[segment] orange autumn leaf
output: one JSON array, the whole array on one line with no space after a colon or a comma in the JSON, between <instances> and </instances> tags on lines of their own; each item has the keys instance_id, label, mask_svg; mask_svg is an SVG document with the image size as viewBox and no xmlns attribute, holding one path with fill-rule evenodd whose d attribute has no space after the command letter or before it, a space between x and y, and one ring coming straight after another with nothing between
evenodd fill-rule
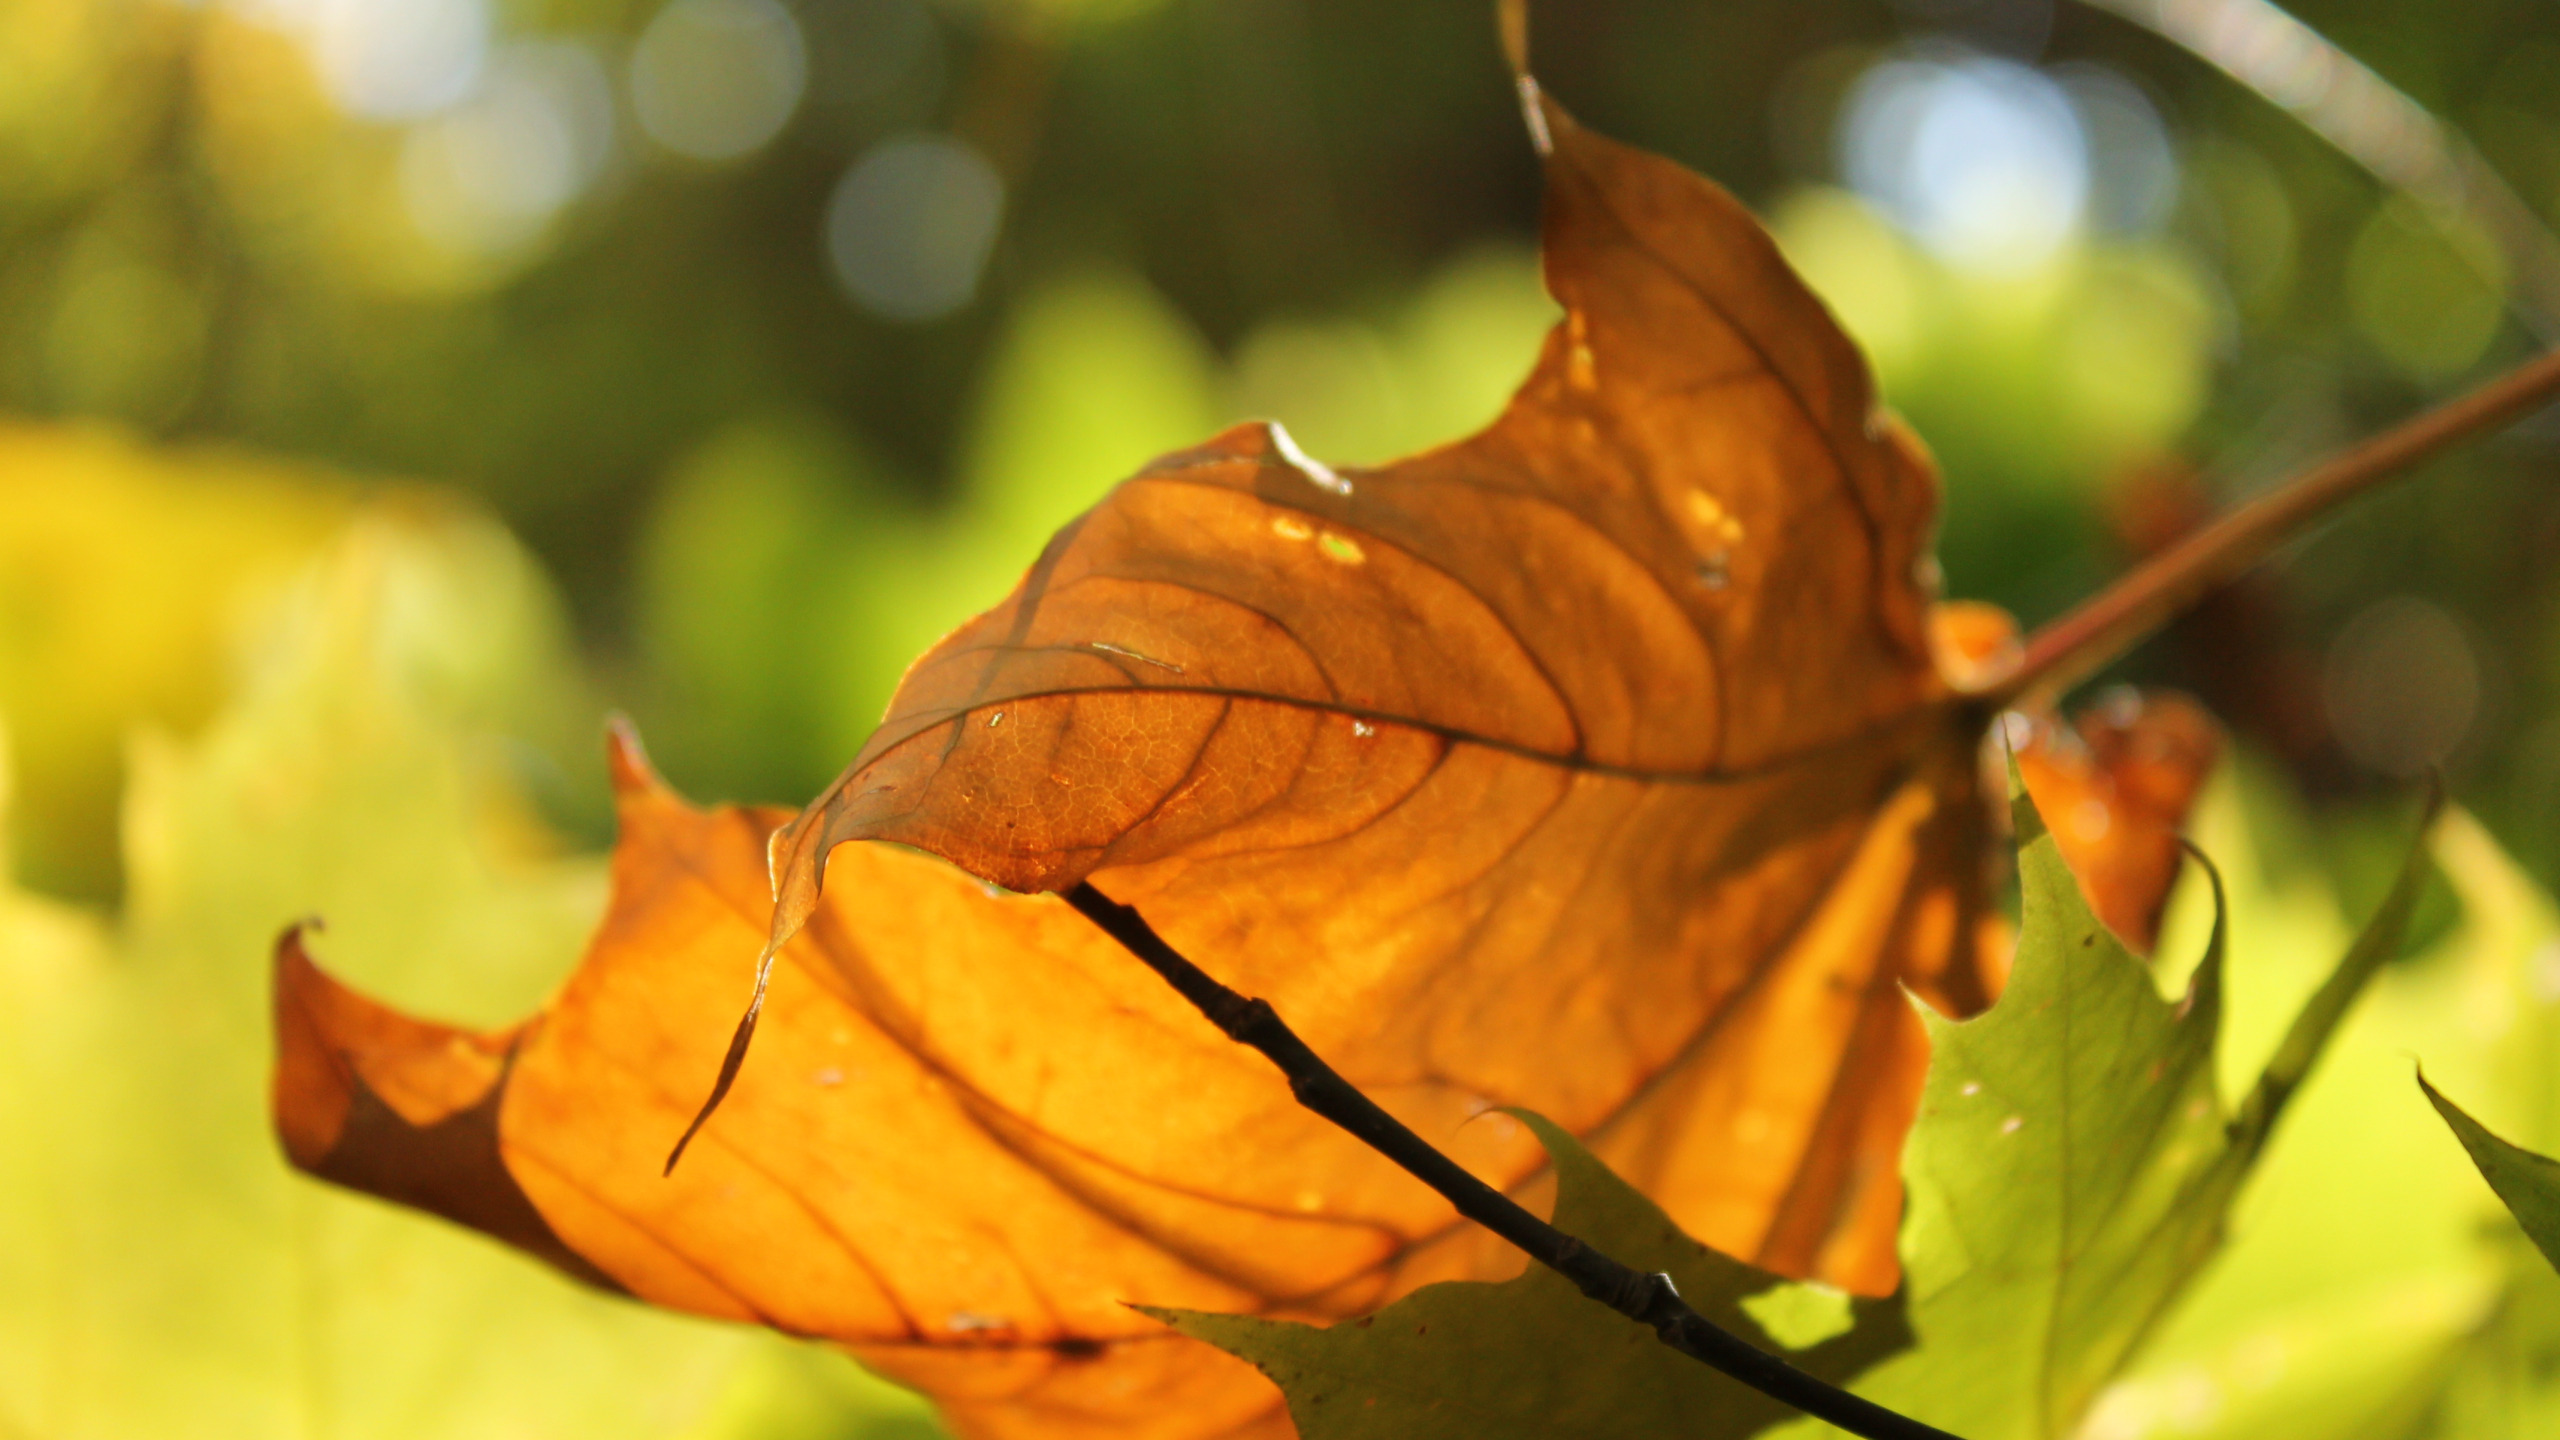
<instances>
[{"instance_id":1,"label":"orange autumn leaf","mask_svg":"<svg viewBox=\"0 0 2560 1440\"><path fill-rule=\"evenodd\" d=\"M580 970L540 1016L487 1036L409 1022L327 980L289 937L279 954L278 1122L294 1160L315 1173L448 1215L648 1301L830 1339L931 1392L968 1434L1286 1434L1277 1394L1244 1366L1158 1328L1121 1303L1327 1318L1502 1262L1441 1200L1291 1102L1287 1089L1065 906L1036 892L1091 880L1232 986L1268 998L1346 1077L1495 1184L1533 1186L1543 1151L1490 1106L1528 1106L1566 1127L1699 1239L1768 1267L1879 1293L1894 1285L1899 1151L1927 1057L1905 989L1960 1015L1990 998L1989 810L1977 756L1985 709L1933 656L1932 468L1876 399L1864 362L1740 204L1692 173L1587 132L1529 87L1548 153L1546 279L1566 313L1507 413L1474 438L1378 470L1328 469L1271 426L1245 426L1149 467L1056 537L1014 596L921 658L854 766L802 816L684 805L617 741L621 823L612 906ZM659 1166L720 1058L745 959L770 932L780 959L753 1055L680 1168Z\"/></svg>"},{"instance_id":2,"label":"orange autumn leaf","mask_svg":"<svg viewBox=\"0 0 2560 1440\"><path fill-rule=\"evenodd\" d=\"M2137 951L2148 953L2157 941L2161 914L2183 858L2178 830L2222 750L2222 728L2200 704L2182 694L2118 688L2076 717L2069 729L2047 717L2015 716L2008 734L2021 775L2098 917Z\"/></svg>"},{"instance_id":3,"label":"orange autumn leaf","mask_svg":"<svg viewBox=\"0 0 2560 1440\"><path fill-rule=\"evenodd\" d=\"M343 987L310 963L297 930L278 943L276 1111L288 1155L311 1173L470 1224L589 1279L654 1303L846 1342L878 1369L933 1392L960 1428L978 1434L1231 1434L1278 1414L1278 1397L1249 1369L1125 1309L1123 1297L1164 1295L1211 1308L1256 1308L1290 1283L1291 1261L1330 1252L1354 1269L1394 1247L1363 1215L1386 1180L1358 1146L1301 1120L1284 1090L1162 988L1130 986L1126 954L1061 904L997 894L946 864L886 846L846 857L843 888L895 903L827 903L778 979L758 1053L729 1104L788 1144L718 1126L670 1178L659 1176L667 1144L697 1103L736 997L735 964L765 928L764 840L786 812L692 808L656 781L633 743L617 733L612 756L620 825L609 914L579 971L538 1018L477 1034L406 1019ZM1222 1168L1301 1187L1325 1184L1327 1159L1356 1170L1317 1215L1225 1205L1144 1176ZM1078 1142L1117 1128L1144 1148L1086 1155ZM1316 1156L1288 1154L1287 1138L1318 1133ZM1008 969L963 962L1015 956Z\"/></svg>"},{"instance_id":4,"label":"orange autumn leaf","mask_svg":"<svg viewBox=\"0 0 2560 1440\"><path fill-rule=\"evenodd\" d=\"M1594 135L1532 89L1532 112L1551 142L1544 264L1564 316L1507 412L1475 438L1374 470L1333 470L1301 454L1277 425L1248 425L1151 465L1056 537L1014 595L918 660L852 768L774 842L777 939L790 936L846 841L901 841L1014 890L1060 890L1088 878L1233 987L1265 997L1355 1082L1394 1088L1423 1124L1489 1102L1528 1106L1568 1127L1702 1240L1766 1266L1879 1292L1893 1284L1898 1150L1925 1057L1904 986L1953 1014L1981 1006L1987 812L1979 797L1977 707L1931 660L1933 470L1876 398L1864 361L1741 205L1691 172Z\"/></svg>"}]
</instances>

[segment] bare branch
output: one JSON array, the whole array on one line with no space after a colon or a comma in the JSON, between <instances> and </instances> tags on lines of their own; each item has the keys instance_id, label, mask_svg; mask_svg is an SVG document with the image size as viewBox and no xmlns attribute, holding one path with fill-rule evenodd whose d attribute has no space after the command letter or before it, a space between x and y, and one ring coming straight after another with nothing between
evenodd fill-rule
<instances>
[{"instance_id":1,"label":"bare branch","mask_svg":"<svg viewBox=\"0 0 2560 1440\"><path fill-rule=\"evenodd\" d=\"M2156 555L2086 602L2030 635L2017 668L1993 678L1982 691L1995 705L2051 697L2104 666L2214 588L2241 575L2318 516L2443 450L2523 417L2560 394L2560 351L2551 352L2465 395L2340 453Z\"/></svg>"},{"instance_id":2,"label":"bare branch","mask_svg":"<svg viewBox=\"0 0 2560 1440\"><path fill-rule=\"evenodd\" d=\"M1868 1440L1956 1440L1951 1435L1828 1384L1704 1319L1680 1299L1668 1275L1640 1273L1546 1223L1466 1170L1380 1108L1323 1061L1260 999L1248 998L1211 977L1165 942L1132 907L1118 905L1084 882L1062 897L1158 974L1232 1040L1258 1050L1281 1070L1298 1102L1348 1132L1447 1198L1459 1211L1570 1281L1587 1296L1656 1331L1663 1343L1770 1397Z\"/></svg>"}]
</instances>

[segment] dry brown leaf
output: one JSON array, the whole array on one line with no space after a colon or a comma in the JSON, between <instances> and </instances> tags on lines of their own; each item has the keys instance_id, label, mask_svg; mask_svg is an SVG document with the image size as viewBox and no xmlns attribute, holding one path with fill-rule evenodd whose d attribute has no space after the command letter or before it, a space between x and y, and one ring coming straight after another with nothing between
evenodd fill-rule
<instances>
[{"instance_id":1,"label":"dry brown leaf","mask_svg":"<svg viewBox=\"0 0 2560 1440\"><path fill-rule=\"evenodd\" d=\"M787 812L691 808L658 782L623 735L613 749L620 827L610 912L578 973L540 1017L483 1035L407 1020L348 990L310 964L294 931L278 951L276 1112L288 1153L304 1170L478 1227L582 1276L663 1305L837 1340L943 1400L960 1427L980 1434L1221 1434L1274 1415L1278 1397L1246 1366L1172 1335L1119 1302L1159 1294L1209 1308L1260 1308L1310 1252L1353 1270L1394 1248L1349 1195L1320 1218L1219 1205L1142 1176L1255 1167L1263 1184L1289 1159L1266 1150L1268 1136L1306 1130L1283 1090L1160 986L1131 986L1126 954L1061 904L998 894L940 861L884 846L847 854L839 884L780 974L754 1059L721 1118L671 1178L659 1177L667 1145L697 1104L770 906L762 848ZM1140 1148L1087 1156L1075 1138L1117 1129ZM1329 1150L1368 1172L1367 1152L1344 1139Z\"/></svg>"},{"instance_id":2,"label":"dry brown leaf","mask_svg":"<svg viewBox=\"0 0 2560 1440\"><path fill-rule=\"evenodd\" d=\"M1057 890L1089 877L1236 988L1266 997L1355 1081L1394 1088L1425 1117L1489 1101L1530 1106L1568 1126L1703 1240L1762 1264L1879 1291L1892 1284L1897 1150L1922 1058L1902 985L1959 1014L1987 998L1975 950L1986 845L1975 760L1976 713L1931 663L1927 541L1937 495L1926 459L1876 403L1864 361L1737 202L1678 166L1592 135L1543 98L1533 102L1550 136L1547 281L1567 313L1508 412L1476 438L1374 471L1331 471L1299 455L1277 426L1249 425L1152 465L1056 538L1015 595L920 659L849 772L775 843L778 934L788 935L838 844L904 841L1014 890Z\"/></svg>"},{"instance_id":3,"label":"dry brown leaf","mask_svg":"<svg viewBox=\"0 0 2560 1440\"><path fill-rule=\"evenodd\" d=\"M617 745L623 823L612 908L580 972L542 1016L501 1035L467 1036L397 1019L285 952L280 977L279 1125L305 1168L462 1219L651 1301L834 1339L934 1393L971 1434L1285 1434L1276 1394L1242 1366L1158 1330L1119 1302L1314 1317L1363 1311L1422 1281L1500 1267L1439 1199L1292 1104L1286 1088L1055 899L1002 894L1095 882L1232 986L1266 997L1353 1082L1497 1184L1534 1185L1543 1154L1492 1105L1525 1105L1563 1124L1703 1241L1766 1266L1877 1293L1894 1284L1899 1151L1926 1057L1905 986L1951 1014L1987 1003L1989 826L1977 755L1984 711L1932 662L1932 468L1876 400L1861 357L1735 200L1672 163L1596 137L1527 87L1550 153L1546 277L1566 313L1509 410L1483 435L1381 469L1330 471L1260 424L1155 463L1054 539L1015 596L920 659L853 768L804 815L687 808ZM735 1090L671 1179L658 1166L720 1057L743 966L769 923L785 942L762 1030Z\"/></svg>"}]
</instances>

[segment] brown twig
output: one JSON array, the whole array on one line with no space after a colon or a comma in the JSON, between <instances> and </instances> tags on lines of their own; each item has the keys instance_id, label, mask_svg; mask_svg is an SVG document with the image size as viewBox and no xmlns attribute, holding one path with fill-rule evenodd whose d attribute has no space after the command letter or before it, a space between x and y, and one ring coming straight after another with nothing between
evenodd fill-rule
<instances>
[{"instance_id":1,"label":"brown twig","mask_svg":"<svg viewBox=\"0 0 2560 1440\"><path fill-rule=\"evenodd\" d=\"M1663 1343L1774 1399L1868 1440L1956 1440L1942 1431L1838 1388L1758 1348L1700 1316L1680 1298L1668 1274L1642 1274L1548 1224L1470 1173L1378 1106L1313 1052L1265 1001L1245 996L1215 980L1165 942L1134 908L1114 903L1086 882L1064 892L1064 899L1146 964L1231 1039L1257 1050L1281 1070L1298 1102L1353 1135L1449 1200L1457 1210L1572 1282L1586 1296L1655 1331Z\"/></svg>"},{"instance_id":2,"label":"brown twig","mask_svg":"<svg viewBox=\"0 0 2560 1440\"><path fill-rule=\"evenodd\" d=\"M2208 592L2247 571L2318 516L2439 451L2523 417L2560 394L2560 351L2550 352L2500 378L2334 456L2146 561L2102 592L2030 636L2017 667L1984 686L1984 696L1996 706L2049 698L2105 665Z\"/></svg>"}]
</instances>

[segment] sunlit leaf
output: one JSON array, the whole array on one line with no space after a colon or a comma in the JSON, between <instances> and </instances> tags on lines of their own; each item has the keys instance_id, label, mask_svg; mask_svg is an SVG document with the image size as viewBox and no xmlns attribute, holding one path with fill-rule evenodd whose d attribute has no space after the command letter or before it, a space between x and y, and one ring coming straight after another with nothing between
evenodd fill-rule
<instances>
[{"instance_id":1,"label":"sunlit leaf","mask_svg":"<svg viewBox=\"0 0 2560 1440\"><path fill-rule=\"evenodd\" d=\"M2534 997L2535 957L2553 934L2548 906L2463 811L2437 825L2428 860L2460 895L2460 923L2423 953L2386 966L2339 1032L2234 1208L2230 1240L2091 1413L2088 1440L2248 1440L2277 1431L2306 1440L2361 1440L2422 1416L2473 1361L2521 1352L2483 1331L2509 1324L2512 1262L2487 1223L2496 1203L2409 1080L2413 1055L2474 1093L2529 1100L2543 1088L2528 1057L2544 1050L2554 1006ZM2216 785L2198 812L2196 836L2229 878L2233 965L2221 1069L2224 1094L2245 1095L2267 1053L2349 935L2320 856L2323 837L2258 764L2244 762ZM2194 893L2175 903L2162 960L2193 949ZM2522 1265L2550 1273L2517 1236Z\"/></svg>"},{"instance_id":2,"label":"sunlit leaf","mask_svg":"<svg viewBox=\"0 0 2560 1440\"><path fill-rule=\"evenodd\" d=\"M2093 914L2034 807L2022 798L2015 806L2023 909L2017 962L1999 1004L1967 1023L1931 1017L1933 1064L1905 1164L1913 1204L1903 1237L1917 1350L1882 1367L1862 1392L1974 1440L2046 1440L2070 1434L2146 1333L2221 1243L2230 1206L2284 1107L2366 981L2396 950L2425 873L2423 850L2413 848L2398 885L2347 956L2303 1006L2248 1095L2227 1112L2216 1091L2214 1054L2221 1021L2223 926L2219 923L2180 1000L2162 998L2150 973Z\"/></svg>"},{"instance_id":3,"label":"sunlit leaf","mask_svg":"<svg viewBox=\"0 0 2560 1440\"><path fill-rule=\"evenodd\" d=\"M1268 998L1357 1084L1497 1184L1535 1185L1547 1156L1518 1128L1463 1123L1497 1104L1546 1113L1703 1241L1764 1268L1882 1294L1894 1283L1900 1149L1926 1052L1908 992L1956 1014L1988 1003L2001 949L1978 751L1984 706L1938 666L1927 554L1936 479L1912 438L1877 408L1863 362L1743 209L1694 174L1595 136L1540 101L1551 154L1545 278L1565 313L1512 405L1481 435L1378 470L1327 468L1274 425L1251 425L1152 464L1055 537L1014 596L925 655L853 769L805 815L688 806L653 776L628 735L613 750L622 828L612 904L577 976L533 1019L482 1031L416 1021L284 952L278 1123L302 1165L466 1221L652 1302L830 1338L936 1396L975 1434L1214 1435L1282 1426L1277 1396L1244 1366L1152 1325L1128 1301L1311 1322L1362 1313L1430 1281L1493 1274L1505 1261L1436 1197L1293 1103L1283 1086L1054 899L1003 894L1095 880L1228 980ZM716 1071L759 938L787 942L745 1072L680 1168L659 1164ZM996 462L1046 435L1007 432L985 463L1032 485L1038 467Z\"/></svg>"},{"instance_id":4,"label":"sunlit leaf","mask_svg":"<svg viewBox=\"0 0 2560 1440\"><path fill-rule=\"evenodd\" d=\"M1356 1081L1381 1085L1429 1132L1489 1100L1535 1108L1582 1137L1700 1238L1783 1271L1817 1272L1866 1291L1890 1287L1895 1154L1923 1052L1901 985L1963 1012L1988 999L1980 961L1988 818L1978 796L1973 713L1932 668L1923 559L1937 487L1915 445L1875 405L1865 365L1740 206L1690 173L1593 135L1552 105L1546 278L1566 314L1509 410L1479 436L1379 470L1326 468L1273 426L1251 425L1153 464L1057 537L1018 592L919 660L870 744L780 844L781 935L815 904L824 857L847 839L901 840L1016 890L1056 889L1090 877L1235 986L1266 996ZM1511 1182L1543 1163L1523 1142L1493 1164ZM1396 1222L1407 1235L1440 1223L1436 1204ZM1309 1270L1311 1292L1351 1277Z\"/></svg>"}]
</instances>

